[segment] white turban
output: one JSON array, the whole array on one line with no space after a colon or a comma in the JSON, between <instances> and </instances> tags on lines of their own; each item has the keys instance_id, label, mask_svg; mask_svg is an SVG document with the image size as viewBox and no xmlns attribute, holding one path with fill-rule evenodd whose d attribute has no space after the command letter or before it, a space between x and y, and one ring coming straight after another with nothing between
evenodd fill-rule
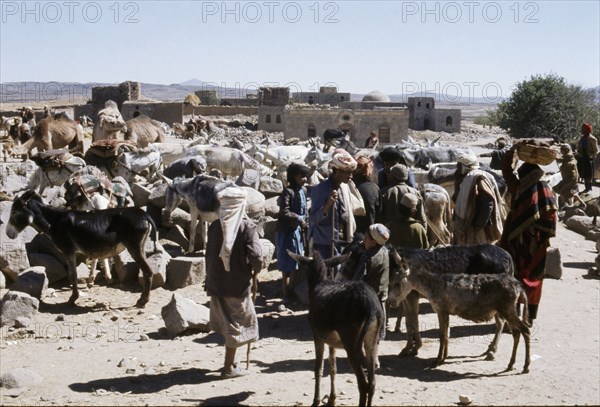
<instances>
[{"instance_id":1,"label":"white turban","mask_svg":"<svg viewBox=\"0 0 600 407\"><path fill-rule=\"evenodd\" d=\"M218 193L217 196L220 203L219 212L223 237L223 241L220 254L226 272L230 270L230 262L231 252L238 233L239 228L246 211L246 192L243 188L237 187L227 187Z\"/></svg>"},{"instance_id":2,"label":"white turban","mask_svg":"<svg viewBox=\"0 0 600 407\"><path fill-rule=\"evenodd\" d=\"M477 158L477 156L473 153L469 151L460 151L456 153L457 159L457 161L461 163L462 165L471 168L469 169L474 169L479 168L479 164Z\"/></svg>"},{"instance_id":3,"label":"white turban","mask_svg":"<svg viewBox=\"0 0 600 407\"><path fill-rule=\"evenodd\" d=\"M332 160L330 164L332 168L347 171L352 171L356 170L357 166L357 162L349 153L344 150L340 151L336 150L332 157Z\"/></svg>"},{"instance_id":4,"label":"white turban","mask_svg":"<svg viewBox=\"0 0 600 407\"><path fill-rule=\"evenodd\" d=\"M376 243L382 246L387 242L390 236L390 232L388 228L382 224L377 223L369 226L369 233L370 235Z\"/></svg>"}]
</instances>

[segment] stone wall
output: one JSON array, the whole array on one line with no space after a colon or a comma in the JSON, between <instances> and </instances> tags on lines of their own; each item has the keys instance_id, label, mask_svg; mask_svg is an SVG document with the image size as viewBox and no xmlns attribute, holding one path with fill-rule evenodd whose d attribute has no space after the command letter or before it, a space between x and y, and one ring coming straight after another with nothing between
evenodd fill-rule
<instances>
[{"instance_id":1,"label":"stone wall","mask_svg":"<svg viewBox=\"0 0 600 407\"><path fill-rule=\"evenodd\" d=\"M332 106L337 106L344 102L350 101L351 93L340 93L327 91L325 92L298 92L293 94L292 98L295 102L299 103L318 104L328 104Z\"/></svg>"},{"instance_id":2,"label":"stone wall","mask_svg":"<svg viewBox=\"0 0 600 407\"><path fill-rule=\"evenodd\" d=\"M285 129L285 118L284 116L286 111L285 106L262 106L258 108L258 129L267 131L272 132L283 132Z\"/></svg>"},{"instance_id":3,"label":"stone wall","mask_svg":"<svg viewBox=\"0 0 600 407\"><path fill-rule=\"evenodd\" d=\"M240 106L253 107L257 107L259 102L257 98L222 98L220 104L223 106Z\"/></svg>"},{"instance_id":4,"label":"stone wall","mask_svg":"<svg viewBox=\"0 0 600 407\"><path fill-rule=\"evenodd\" d=\"M288 87L260 87L258 94L258 106L285 106L289 104L290 98L290 93Z\"/></svg>"},{"instance_id":5,"label":"stone wall","mask_svg":"<svg viewBox=\"0 0 600 407\"><path fill-rule=\"evenodd\" d=\"M197 116L225 116L244 115L249 116L258 114L258 107L236 106L196 106L196 107L187 105L189 106L183 106L183 116L190 116L193 114Z\"/></svg>"},{"instance_id":6,"label":"stone wall","mask_svg":"<svg viewBox=\"0 0 600 407\"><path fill-rule=\"evenodd\" d=\"M150 117L151 118L166 123L170 126L175 122L180 123L182 122L183 112L183 106L182 102L148 102L132 101L128 102L124 102L122 106L121 113L125 121L133 119L135 111Z\"/></svg>"},{"instance_id":7,"label":"stone wall","mask_svg":"<svg viewBox=\"0 0 600 407\"><path fill-rule=\"evenodd\" d=\"M103 109L106 101L111 100L117 103L119 110L122 110L123 103L127 101L135 101L141 99L141 86L139 82L126 81L118 85L104 86L97 86L92 88L92 95L93 115L89 117L96 121L96 115L99 110Z\"/></svg>"},{"instance_id":8,"label":"stone wall","mask_svg":"<svg viewBox=\"0 0 600 407\"><path fill-rule=\"evenodd\" d=\"M410 114L409 123L409 127L414 130L424 130L431 129L431 124L433 120L433 116L435 107L435 100L431 97L408 97L408 106Z\"/></svg>"},{"instance_id":9,"label":"stone wall","mask_svg":"<svg viewBox=\"0 0 600 407\"><path fill-rule=\"evenodd\" d=\"M200 100L201 104L207 106L215 105L219 105L220 101L219 97L216 90L199 90L201 91L196 91L195 94Z\"/></svg>"},{"instance_id":10,"label":"stone wall","mask_svg":"<svg viewBox=\"0 0 600 407\"><path fill-rule=\"evenodd\" d=\"M434 109L431 119L430 124L430 130L435 131L442 131L450 133L459 133L461 130L461 109Z\"/></svg>"},{"instance_id":11,"label":"stone wall","mask_svg":"<svg viewBox=\"0 0 600 407\"><path fill-rule=\"evenodd\" d=\"M352 111L339 109L322 110L300 109L290 109L285 111L284 123L285 121L284 132L285 138L297 137L301 139L307 139L311 128L315 136L321 137L324 131L329 128L348 130L351 140L359 147L363 146L371 131L389 128L390 144L398 143L408 138L408 110L371 111L367 110Z\"/></svg>"}]
</instances>

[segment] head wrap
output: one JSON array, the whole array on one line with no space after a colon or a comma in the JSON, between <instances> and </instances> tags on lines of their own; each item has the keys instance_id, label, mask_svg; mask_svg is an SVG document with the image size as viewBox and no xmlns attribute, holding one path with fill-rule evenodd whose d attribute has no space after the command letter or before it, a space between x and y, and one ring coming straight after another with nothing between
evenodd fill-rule
<instances>
[{"instance_id":1,"label":"head wrap","mask_svg":"<svg viewBox=\"0 0 600 407\"><path fill-rule=\"evenodd\" d=\"M587 134L591 134L592 132L592 125L589 123L584 123L582 126L582 131Z\"/></svg>"},{"instance_id":2,"label":"head wrap","mask_svg":"<svg viewBox=\"0 0 600 407\"><path fill-rule=\"evenodd\" d=\"M330 164L332 168L337 169L344 171L353 171L357 168L357 163L354 159L349 153L344 150L339 151L341 150L337 149L334 153Z\"/></svg>"},{"instance_id":3,"label":"head wrap","mask_svg":"<svg viewBox=\"0 0 600 407\"><path fill-rule=\"evenodd\" d=\"M564 144L560 146L560 150L561 154L565 155L566 154L570 153L572 151L570 145L566 144Z\"/></svg>"},{"instance_id":4,"label":"head wrap","mask_svg":"<svg viewBox=\"0 0 600 407\"><path fill-rule=\"evenodd\" d=\"M465 167L467 167L470 169L475 169L479 168L479 164L477 160L477 156L471 152L469 151L459 151L456 153L457 161L460 163Z\"/></svg>"},{"instance_id":5,"label":"head wrap","mask_svg":"<svg viewBox=\"0 0 600 407\"><path fill-rule=\"evenodd\" d=\"M238 233L243 218L246 212L246 191L242 188L235 186L231 187L226 187L216 195L220 203L219 212L219 218L221 222L221 226L223 237L223 241L220 254L226 272L230 270L230 260L232 249Z\"/></svg>"},{"instance_id":6,"label":"head wrap","mask_svg":"<svg viewBox=\"0 0 600 407\"><path fill-rule=\"evenodd\" d=\"M390 162L399 161L402 159L402 155L398 149L394 147L385 147L379 154L380 159L384 162Z\"/></svg>"},{"instance_id":7,"label":"head wrap","mask_svg":"<svg viewBox=\"0 0 600 407\"><path fill-rule=\"evenodd\" d=\"M369 226L369 234L374 241L378 244L382 246L387 242L390 236L390 232L387 227L379 223L377 223Z\"/></svg>"},{"instance_id":8,"label":"head wrap","mask_svg":"<svg viewBox=\"0 0 600 407\"><path fill-rule=\"evenodd\" d=\"M323 138L326 142L328 140L335 139L343 138L347 135L340 130L336 129L326 129L323 134Z\"/></svg>"},{"instance_id":9,"label":"head wrap","mask_svg":"<svg viewBox=\"0 0 600 407\"><path fill-rule=\"evenodd\" d=\"M355 172L362 174L366 174L369 163L371 163L371 159L367 156L362 155L357 157L356 156L357 167Z\"/></svg>"},{"instance_id":10,"label":"head wrap","mask_svg":"<svg viewBox=\"0 0 600 407\"><path fill-rule=\"evenodd\" d=\"M412 193L409 192L404 194L401 199L400 204L405 207L411 210L416 208L418 204L418 197Z\"/></svg>"},{"instance_id":11,"label":"head wrap","mask_svg":"<svg viewBox=\"0 0 600 407\"><path fill-rule=\"evenodd\" d=\"M397 164L392 167L391 166L390 172L393 177L400 181L406 181L408 178L408 167L402 164Z\"/></svg>"}]
</instances>

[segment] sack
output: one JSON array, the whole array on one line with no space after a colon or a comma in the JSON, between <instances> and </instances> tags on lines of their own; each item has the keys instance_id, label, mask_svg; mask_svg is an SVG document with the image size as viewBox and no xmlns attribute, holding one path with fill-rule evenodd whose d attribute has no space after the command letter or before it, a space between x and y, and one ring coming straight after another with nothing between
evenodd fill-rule
<instances>
[{"instance_id":1,"label":"sack","mask_svg":"<svg viewBox=\"0 0 600 407\"><path fill-rule=\"evenodd\" d=\"M347 185L348 185L351 207L352 205L352 211L355 216L366 216L366 210L362 196L358 190L356 186L353 181L349 181Z\"/></svg>"}]
</instances>

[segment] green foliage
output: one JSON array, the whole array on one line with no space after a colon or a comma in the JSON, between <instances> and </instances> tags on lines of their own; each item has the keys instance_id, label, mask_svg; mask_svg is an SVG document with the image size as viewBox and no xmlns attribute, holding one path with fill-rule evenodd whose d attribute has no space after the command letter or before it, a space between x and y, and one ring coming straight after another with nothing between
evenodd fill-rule
<instances>
[{"instance_id":1,"label":"green foliage","mask_svg":"<svg viewBox=\"0 0 600 407\"><path fill-rule=\"evenodd\" d=\"M519 83L509 99L499 103L496 113L497 124L515 138L553 138L564 143L577 139L580 133L581 125L585 122L591 122L594 128L594 133L598 132L600 123L599 104L594 90L587 90L578 85L568 84L564 78L552 74L544 76L537 75Z\"/></svg>"},{"instance_id":2,"label":"green foliage","mask_svg":"<svg viewBox=\"0 0 600 407\"><path fill-rule=\"evenodd\" d=\"M202 103L201 102L198 96L192 93L187 95L184 100L184 104L186 104L194 106L198 106Z\"/></svg>"},{"instance_id":3,"label":"green foliage","mask_svg":"<svg viewBox=\"0 0 600 407\"><path fill-rule=\"evenodd\" d=\"M484 126L496 126L498 125L498 121L497 114L496 110L488 109L485 116L479 116L474 118L474 124L476 124Z\"/></svg>"}]
</instances>

